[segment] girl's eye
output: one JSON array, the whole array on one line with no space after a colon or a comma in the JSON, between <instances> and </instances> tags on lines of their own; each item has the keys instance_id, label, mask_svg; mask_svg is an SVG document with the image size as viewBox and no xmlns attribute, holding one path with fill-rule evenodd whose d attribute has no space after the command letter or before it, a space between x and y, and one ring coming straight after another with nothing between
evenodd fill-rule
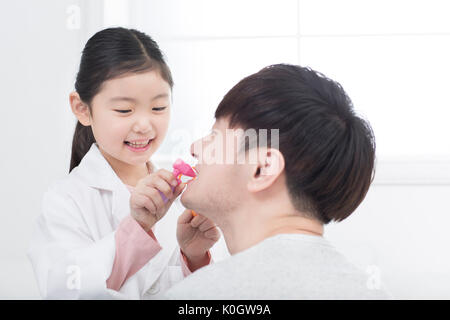
<instances>
[{"instance_id":1,"label":"girl's eye","mask_svg":"<svg viewBox=\"0 0 450 320\"><path fill-rule=\"evenodd\" d=\"M152 110L157 111L162 111L166 109L166 107L154 107L156 108L152 108Z\"/></svg>"},{"instance_id":2,"label":"girl's eye","mask_svg":"<svg viewBox=\"0 0 450 320\"><path fill-rule=\"evenodd\" d=\"M131 111L132 110L114 110L120 113L127 113Z\"/></svg>"}]
</instances>

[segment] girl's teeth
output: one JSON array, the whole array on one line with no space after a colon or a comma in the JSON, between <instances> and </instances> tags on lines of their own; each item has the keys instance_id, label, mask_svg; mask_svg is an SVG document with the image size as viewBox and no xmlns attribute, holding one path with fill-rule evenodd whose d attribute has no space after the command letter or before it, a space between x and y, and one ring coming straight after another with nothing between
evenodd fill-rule
<instances>
[{"instance_id":1,"label":"girl's teeth","mask_svg":"<svg viewBox=\"0 0 450 320\"><path fill-rule=\"evenodd\" d=\"M145 143L139 143L139 144L128 142L129 145L135 147L139 148L140 147L145 147L148 143L149 142Z\"/></svg>"}]
</instances>

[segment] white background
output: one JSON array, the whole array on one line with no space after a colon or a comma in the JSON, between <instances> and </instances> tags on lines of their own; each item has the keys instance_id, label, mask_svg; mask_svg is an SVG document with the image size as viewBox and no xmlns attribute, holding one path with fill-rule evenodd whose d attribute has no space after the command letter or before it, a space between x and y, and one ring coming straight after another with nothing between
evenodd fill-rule
<instances>
[{"instance_id":1,"label":"white background","mask_svg":"<svg viewBox=\"0 0 450 320\"><path fill-rule=\"evenodd\" d=\"M68 94L73 88L81 52L87 39L102 28L110 26L133 27L145 32L156 40L165 54L174 77L174 110L167 140L156 155L162 166L179 154L186 158L189 144L212 126L214 111L223 96L237 81L267 65L282 62L309 66L340 82L352 99L357 111L373 125L377 141L377 172L375 180L365 200L353 215L343 222L327 226L325 235L353 261L368 273L369 278L381 279L396 299L450 298L450 257L448 253L450 216L450 131L449 126L450 22L448 1L266 0L203 0L126 1L120 0L20 0L3 2L0 12L2 127L3 146L0 159L2 215L0 226L0 299L39 298L32 269L25 255L33 222L40 212L42 194L52 181L68 173L73 132L76 122L68 103ZM192 136L179 137L179 128L190 131ZM219 255L223 252L222 243L216 248Z\"/></svg>"}]
</instances>

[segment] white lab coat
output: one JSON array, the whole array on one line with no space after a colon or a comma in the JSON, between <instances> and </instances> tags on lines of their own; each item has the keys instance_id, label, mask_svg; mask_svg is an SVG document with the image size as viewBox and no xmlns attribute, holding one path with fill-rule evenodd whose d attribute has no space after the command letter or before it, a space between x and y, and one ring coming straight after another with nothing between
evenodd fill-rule
<instances>
[{"instance_id":1,"label":"white lab coat","mask_svg":"<svg viewBox=\"0 0 450 320\"><path fill-rule=\"evenodd\" d=\"M155 235L162 248L151 260L125 282L119 292L106 288L106 280L110 277L115 255L115 232L121 220L130 214L129 203L130 193L100 152L95 142L79 164L68 176L54 182L44 194L41 214L37 219L28 252L42 297L48 299L157 299L162 297L164 291L183 278L179 249L176 239L176 219L184 209L178 199L174 201L168 212L155 226Z\"/></svg>"}]
</instances>

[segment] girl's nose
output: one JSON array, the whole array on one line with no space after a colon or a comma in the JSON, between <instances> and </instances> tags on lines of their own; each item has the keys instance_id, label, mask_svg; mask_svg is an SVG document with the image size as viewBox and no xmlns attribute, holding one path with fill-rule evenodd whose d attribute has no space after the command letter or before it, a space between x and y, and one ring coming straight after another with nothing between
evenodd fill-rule
<instances>
[{"instance_id":1,"label":"girl's nose","mask_svg":"<svg viewBox=\"0 0 450 320\"><path fill-rule=\"evenodd\" d=\"M153 130L153 126L150 120L148 119L143 118L141 119L140 119L134 124L133 129L136 132L141 132L145 133Z\"/></svg>"}]
</instances>

